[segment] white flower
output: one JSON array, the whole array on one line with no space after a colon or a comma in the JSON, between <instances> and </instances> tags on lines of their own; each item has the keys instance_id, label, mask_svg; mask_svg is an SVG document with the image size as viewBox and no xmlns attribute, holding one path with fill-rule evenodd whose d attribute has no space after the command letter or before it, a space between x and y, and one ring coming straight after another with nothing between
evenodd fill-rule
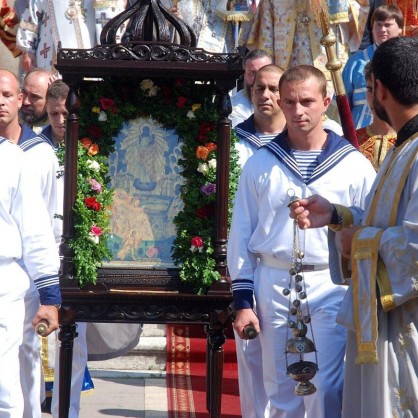
<instances>
[{"instance_id":1,"label":"white flower","mask_svg":"<svg viewBox=\"0 0 418 418\"><path fill-rule=\"evenodd\" d=\"M97 172L101 171L100 170L100 164L96 161L92 160L88 160L86 164L88 167L89 168Z\"/></svg>"},{"instance_id":2,"label":"white flower","mask_svg":"<svg viewBox=\"0 0 418 418\"><path fill-rule=\"evenodd\" d=\"M102 112L101 110L98 116L98 121L105 122L103 121L107 121L107 116L106 112L102 110Z\"/></svg>"},{"instance_id":3,"label":"white flower","mask_svg":"<svg viewBox=\"0 0 418 418\"><path fill-rule=\"evenodd\" d=\"M195 117L195 115L193 111L191 110L188 111L186 116L190 119L194 119Z\"/></svg>"},{"instance_id":4,"label":"white flower","mask_svg":"<svg viewBox=\"0 0 418 418\"><path fill-rule=\"evenodd\" d=\"M157 86L154 86L150 88L147 95L149 96L147 97L155 97L159 89Z\"/></svg>"},{"instance_id":5,"label":"white flower","mask_svg":"<svg viewBox=\"0 0 418 418\"><path fill-rule=\"evenodd\" d=\"M88 236L88 239L95 244L99 244L100 238L99 236L94 234L90 232Z\"/></svg>"},{"instance_id":6,"label":"white flower","mask_svg":"<svg viewBox=\"0 0 418 418\"><path fill-rule=\"evenodd\" d=\"M149 79L143 79L145 80L141 81L140 86L141 90L146 91L146 90L150 90L154 85L153 81Z\"/></svg>"},{"instance_id":7,"label":"white flower","mask_svg":"<svg viewBox=\"0 0 418 418\"><path fill-rule=\"evenodd\" d=\"M197 170L199 172L203 174L206 174L208 172L209 168L207 164L205 163L199 163Z\"/></svg>"},{"instance_id":8,"label":"white flower","mask_svg":"<svg viewBox=\"0 0 418 418\"><path fill-rule=\"evenodd\" d=\"M216 169L217 165L217 160L214 158L212 158L212 159L208 161L208 164L209 168L214 169Z\"/></svg>"},{"instance_id":9,"label":"white flower","mask_svg":"<svg viewBox=\"0 0 418 418\"><path fill-rule=\"evenodd\" d=\"M197 247L193 245L191 245L190 250L193 253L197 251L200 253L204 252L203 251L203 246L201 247Z\"/></svg>"}]
</instances>

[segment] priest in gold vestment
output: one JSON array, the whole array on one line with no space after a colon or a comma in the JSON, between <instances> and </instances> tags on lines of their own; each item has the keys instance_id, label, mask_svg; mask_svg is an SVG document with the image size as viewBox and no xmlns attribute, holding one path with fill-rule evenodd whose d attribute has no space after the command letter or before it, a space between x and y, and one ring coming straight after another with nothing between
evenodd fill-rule
<instances>
[{"instance_id":1,"label":"priest in gold vestment","mask_svg":"<svg viewBox=\"0 0 418 418\"><path fill-rule=\"evenodd\" d=\"M261 0L258 5L252 29L246 42L247 48L251 50L257 48L266 50L274 59L274 63L284 69L296 65L303 64L314 65L325 73L329 81L331 76L325 66L327 62L326 52L320 41L323 36L319 22L319 4L322 4L330 24L337 36L339 41L337 47L339 57L344 64L347 60L349 51L356 51L361 41L366 22L369 9L369 0L330 0L326 1L310 0Z\"/></svg>"}]
</instances>

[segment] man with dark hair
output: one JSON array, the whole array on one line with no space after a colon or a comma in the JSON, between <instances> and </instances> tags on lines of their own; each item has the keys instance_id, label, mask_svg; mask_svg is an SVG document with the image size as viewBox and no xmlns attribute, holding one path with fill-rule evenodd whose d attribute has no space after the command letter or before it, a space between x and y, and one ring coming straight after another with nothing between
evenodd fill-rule
<instances>
[{"instance_id":1,"label":"man with dark hair","mask_svg":"<svg viewBox=\"0 0 418 418\"><path fill-rule=\"evenodd\" d=\"M234 204L227 254L229 271L231 276L235 312L234 329L240 338L245 339L245 328L250 325L258 331L261 348L264 385L268 399L265 414L256 416L298 418L310 417L321 418L337 418L341 416L342 392L346 331L334 322L346 289L331 282L328 261L327 228L312 231L299 241L304 243L304 267L302 274L309 287L307 294L314 338L309 330L309 338L315 340L320 371L313 381L318 391L308 396L294 396L295 383L287 374L287 362L301 358L298 354L285 354L289 336L290 306L289 293L282 292L289 287L289 274L292 264L294 226L288 211L289 195L308 196L320 191L345 203L362 205L376 174L370 162L345 140L334 133L323 129L322 116L331 101L326 90L327 81L324 74L314 66L302 65L289 68L281 77L279 83L279 103L286 120L286 129L247 160L241 174ZM306 358L315 361L315 353L309 352ZM308 315L306 302L302 308L304 317Z\"/></svg>"},{"instance_id":2,"label":"man with dark hair","mask_svg":"<svg viewBox=\"0 0 418 418\"><path fill-rule=\"evenodd\" d=\"M55 148L64 141L65 129L65 122L68 115L68 111L66 107L66 100L70 87L61 80L55 80L48 88L46 95L46 110L49 123L42 131L40 135L44 138Z\"/></svg>"},{"instance_id":3,"label":"man with dark hair","mask_svg":"<svg viewBox=\"0 0 418 418\"><path fill-rule=\"evenodd\" d=\"M256 73L251 92L251 101L255 112L247 119L235 127L238 139L236 146L239 156L239 163L242 168L248 159L263 146L271 141L284 129L286 121L279 105L279 81L284 71L273 63L260 68ZM242 418L253 418L264 417L266 408L268 404L268 399L264 388L260 339L258 338L246 340L241 339L234 330L236 346L241 410Z\"/></svg>"},{"instance_id":4,"label":"man with dark hair","mask_svg":"<svg viewBox=\"0 0 418 418\"><path fill-rule=\"evenodd\" d=\"M375 9L380 6L384 4L393 4L397 6L401 11L404 17L403 36L418 36L418 15L417 11L416 6L413 1L409 0L369 0L370 9L366 24L363 38L359 49L364 49L373 43L372 27L371 22L371 17Z\"/></svg>"},{"instance_id":5,"label":"man with dark hair","mask_svg":"<svg viewBox=\"0 0 418 418\"><path fill-rule=\"evenodd\" d=\"M370 61L377 47L387 40L401 35L404 21L402 13L399 8L393 5L384 5L377 8L372 15L371 20L374 43L365 49L357 52L350 56L343 70L343 79L353 118L354 124L356 129L362 128L370 124L372 120L372 114L367 103L366 94L366 81L364 75L364 68L366 63Z\"/></svg>"},{"instance_id":6,"label":"man with dark hair","mask_svg":"<svg viewBox=\"0 0 418 418\"><path fill-rule=\"evenodd\" d=\"M65 130L65 123L68 113L66 106L66 100L69 89L68 85L61 80L57 79L50 84L45 94L46 103L45 106L49 122L38 136L43 139L56 151L59 145L64 142ZM69 413L69 418L74 418L79 416L80 404L80 396L81 392L90 393L94 388L87 366L87 348L86 337L87 323L77 323L77 337L74 341L71 383L71 395ZM52 417L58 417L58 393L59 381L58 358L58 344L57 334L49 336L47 347L42 346L43 366L48 363L48 367L43 367L46 397L43 405L43 409L52 413ZM61 237L62 233L62 218L64 187L64 180L63 176L57 176L57 200L56 213L58 216L53 218L53 224L55 235ZM55 363L51 365L51 361L55 358Z\"/></svg>"},{"instance_id":7,"label":"man with dark hair","mask_svg":"<svg viewBox=\"0 0 418 418\"><path fill-rule=\"evenodd\" d=\"M366 95L367 102L373 115L373 119L370 125L356 130L356 133L359 145L359 150L370 160L377 171L381 165L389 149L393 146L396 141L397 136L395 131L389 124L378 117L375 111L373 103L373 83L371 62L368 62L365 67Z\"/></svg>"},{"instance_id":8,"label":"man with dark hair","mask_svg":"<svg viewBox=\"0 0 418 418\"><path fill-rule=\"evenodd\" d=\"M255 49L255 50L248 52L243 59L242 63L244 71L243 77L244 77L244 88L231 97L232 111L230 118L232 122L232 127L235 127L238 123L242 122L250 117L254 111L251 101L251 88L254 82L256 73L261 67L272 63L272 58L266 51L259 49Z\"/></svg>"},{"instance_id":9,"label":"man with dark hair","mask_svg":"<svg viewBox=\"0 0 418 418\"><path fill-rule=\"evenodd\" d=\"M291 217L296 218L301 229L320 227L329 224L336 230L341 230L343 257L351 259L352 271L351 283L338 316L338 321L348 328L343 417L369 418L414 417L418 416L418 391L416 371L418 367L418 263L418 84L418 38L408 37L398 37L387 41L377 49L372 60L374 108L378 116L392 126L397 133L397 141L389 151L367 199L365 210L333 204L323 197L316 195L296 201L291 206ZM342 273L336 269L333 273L333 280L340 283L343 278ZM330 250L335 247L335 241L330 239Z\"/></svg>"}]
</instances>

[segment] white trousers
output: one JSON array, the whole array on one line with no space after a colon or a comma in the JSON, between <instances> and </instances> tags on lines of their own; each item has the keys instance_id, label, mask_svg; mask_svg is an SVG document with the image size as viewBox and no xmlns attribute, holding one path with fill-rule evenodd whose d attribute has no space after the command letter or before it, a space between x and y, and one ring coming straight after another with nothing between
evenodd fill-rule
<instances>
[{"instance_id":1,"label":"white trousers","mask_svg":"<svg viewBox=\"0 0 418 418\"><path fill-rule=\"evenodd\" d=\"M19 351L20 365L20 377L24 401L24 407L23 418L41 418L41 404L44 395L40 353L41 347L41 339L36 333L34 328L31 323L34 316L38 310L40 305L39 292L31 280L31 285L25 297L25 314L23 336L23 341Z\"/></svg>"},{"instance_id":2,"label":"white trousers","mask_svg":"<svg viewBox=\"0 0 418 418\"><path fill-rule=\"evenodd\" d=\"M23 398L20 381L19 347L22 342L23 328L25 310L24 307L24 296L29 286L29 279L25 272L14 262L0 261L0 320L0 418L22 418L23 410Z\"/></svg>"},{"instance_id":3,"label":"white trousers","mask_svg":"<svg viewBox=\"0 0 418 418\"><path fill-rule=\"evenodd\" d=\"M268 418L268 400L266 392L264 388L261 345L259 336L252 340L242 340L234 330L238 370L238 376L241 412L242 418Z\"/></svg>"},{"instance_id":4,"label":"white trousers","mask_svg":"<svg viewBox=\"0 0 418 418\"><path fill-rule=\"evenodd\" d=\"M261 331L259 336L262 349L263 376L267 395L269 399L269 418L340 418L341 414L346 333L345 329L336 323L336 316L345 291L343 287L334 285L331 281L328 270L304 273L310 313L312 321L313 337L309 330L307 337L315 341L319 370L311 382L316 386L316 393L305 396L294 395L294 389L297 383L288 376L285 352L287 340L294 336L288 326L289 297L282 294L283 288L288 287L289 279L289 271L266 266L262 263L256 268L254 285L257 310ZM288 354L288 365L299 361L299 354ZM315 353L305 354L303 360L316 361ZM302 306L306 309L306 302L302 302Z\"/></svg>"},{"instance_id":5,"label":"white trousers","mask_svg":"<svg viewBox=\"0 0 418 418\"><path fill-rule=\"evenodd\" d=\"M87 350L86 335L87 323L77 323L77 331L78 335L74 340L72 366L71 391L69 415L69 418L78 418L80 409L80 398L84 379L85 369L87 362ZM53 418L58 418L59 394L59 354L60 342L57 337L54 377L54 387L52 395L51 411Z\"/></svg>"}]
</instances>

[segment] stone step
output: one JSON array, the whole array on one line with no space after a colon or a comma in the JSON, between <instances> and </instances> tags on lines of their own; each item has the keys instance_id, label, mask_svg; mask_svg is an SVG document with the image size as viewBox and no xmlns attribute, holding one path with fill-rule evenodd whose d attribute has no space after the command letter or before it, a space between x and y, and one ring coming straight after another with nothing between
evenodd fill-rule
<instances>
[{"instance_id":1,"label":"stone step","mask_svg":"<svg viewBox=\"0 0 418 418\"><path fill-rule=\"evenodd\" d=\"M166 339L166 325L150 325L146 324L143 328L139 343L134 349L130 351L127 355L113 359L102 361L92 361L88 362L89 371L94 372L100 370L138 370L165 371L166 365L166 350L167 346Z\"/></svg>"},{"instance_id":2,"label":"stone step","mask_svg":"<svg viewBox=\"0 0 418 418\"><path fill-rule=\"evenodd\" d=\"M166 336L166 325L162 324L144 324L143 326L143 330L140 338L145 337L159 337Z\"/></svg>"}]
</instances>

